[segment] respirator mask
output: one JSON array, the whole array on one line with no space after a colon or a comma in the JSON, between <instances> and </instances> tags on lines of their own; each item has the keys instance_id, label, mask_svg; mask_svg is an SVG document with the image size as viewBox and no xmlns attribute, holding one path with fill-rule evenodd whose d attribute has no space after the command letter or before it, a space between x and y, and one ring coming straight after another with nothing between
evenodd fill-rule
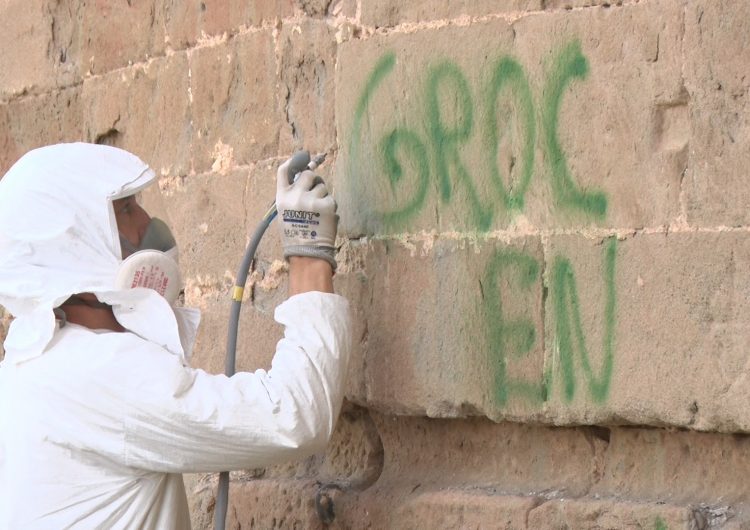
<instances>
[{"instance_id":1,"label":"respirator mask","mask_svg":"<svg viewBox=\"0 0 750 530\"><path fill-rule=\"evenodd\" d=\"M165 221L168 217L161 201L157 186L151 186L157 190L155 193L142 192L135 195L134 199L137 204L150 218L138 245L134 244L120 231L119 236L123 260L118 269L115 281L116 289L121 290L142 287L153 289L166 299L170 305L174 305L182 289L182 283L178 263L178 248L174 237Z\"/></svg>"}]
</instances>

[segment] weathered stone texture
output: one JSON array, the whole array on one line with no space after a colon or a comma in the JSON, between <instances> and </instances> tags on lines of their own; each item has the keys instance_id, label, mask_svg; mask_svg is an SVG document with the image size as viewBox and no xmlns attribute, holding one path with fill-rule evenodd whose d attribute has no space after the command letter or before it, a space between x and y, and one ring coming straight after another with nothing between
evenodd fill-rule
<instances>
[{"instance_id":1,"label":"weathered stone texture","mask_svg":"<svg viewBox=\"0 0 750 530\"><path fill-rule=\"evenodd\" d=\"M165 36L164 27L157 16L159 3L155 0L144 0L133 2L115 2L107 0L95 0L83 4L83 17L81 33L81 68L85 73L100 74L135 63L144 61L153 56L163 55L165 48Z\"/></svg>"},{"instance_id":2,"label":"weathered stone texture","mask_svg":"<svg viewBox=\"0 0 750 530\"><path fill-rule=\"evenodd\" d=\"M485 419L463 420L435 420L374 415L374 432L347 416L353 410L345 411L334 440L341 440L357 432L372 432L382 444L382 466L373 468L377 474L366 483L348 480L348 468L340 468L338 480L326 462L337 457L334 450L282 470L253 470L238 475L232 494L240 498L232 519L244 527L257 517L305 521L309 528L320 528L326 519L330 528L502 528L524 529L557 528L642 528L658 530L665 528L746 528L749 519L744 476L748 440L737 436L629 428L547 428L513 424L494 424ZM204 479L195 488L201 500L195 503L206 506L211 494ZM321 519L321 504L332 507ZM351 445L358 446L362 439L354 435Z\"/></svg>"},{"instance_id":3,"label":"weathered stone texture","mask_svg":"<svg viewBox=\"0 0 750 530\"><path fill-rule=\"evenodd\" d=\"M643 501L658 499L681 504L687 504L700 499L702 504L715 507L737 505L747 502L747 489L742 478L748 471L747 457L750 450L750 439L744 436L689 432L672 432L659 429L646 430L642 429L611 429L606 448L605 463L599 475L599 480L589 493L602 496L616 496Z\"/></svg>"},{"instance_id":4,"label":"weathered stone texture","mask_svg":"<svg viewBox=\"0 0 750 530\"><path fill-rule=\"evenodd\" d=\"M640 235L617 242L615 238L587 239L572 235L550 237L544 251L532 238L511 243L440 240L415 242L412 248L397 242L374 242L358 249L363 261L359 272L344 274L342 292L353 300L369 301L361 314L367 334L359 343L354 378L361 382L351 398L388 411L443 417L484 414L497 419L591 424L604 423L668 424L703 430L748 430L750 419L741 404L747 401L745 335L750 327L748 260L750 248L743 233L684 233ZM680 386L664 386L665 373L680 380Z\"/></svg>"},{"instance_id":5,"label":"weathered stone texture","mask_svg":"<svg viewBox=\"0 0 750 530\"><path fill-rule=\"evenodd\" d=\"M685 49L690 51L685 57L685 83L688 94L689 124L691 134L689 167L685 177L686 186L688 221L699 226L746 225L750 219L750 211L747 206L750 199L747 172L750 161L750 81L747 58L750 54L750 39L747 22L750 12L750 4L739 0L721 2L702 1L689 2L685 10Z\"/></svg>"},{"instance_id":6,"label":"weathered stone texture","mask_svg":"<svg viewBox=\"0 0 750 530\"><path fill-rule=\"evenodd\" d=\"M357 0L295 0L295 5L306 15L312 17L322 17L327 15L338 16L340 15L352 17L356 14L357 4Z\"/></svg>"},{"instance_id":7,"label":"weathered stone texture","mask_svg":"<svg viewBox=\"0 0 750 530\"><path fill-rule=\"evenodd\" d=\"M280 128L277 111L277 90L275 86L275 65L272 35L269 30L238 36L220 45L197 49L190 54L189 65L194 164L195 172L205 172L214 164L210 153L228 148L232 154L231 164L244 165L256 160L276 155Z\"/></svg>"},{"instance_id":8,"label":"weathered stone texture","mask_svg":"<svg viewBox=\"0 0 750 530\"><path fill-rule=\"evenodd\" d=\"M494 365L503 362L503 344L496 344L506 326L518 331L508 341L523 348L529 345L528 355L506 360L505 371L509 378L537 378L536 385L540 386L543 372L541 337L534 350L528 343L535 340L535 330L542 328L541 244L530 239L508 246L488 242L475 245L467 241L424 241L409 249L396 242L374 242L364 250L364 284L356 272L343 280L342 292L353 299L370 300L359 316L366 322L366 335L358 346L362 352L354 357L362 363L355 369L363 371L362 377L366 395L352 398L390 410L439 416L460 416L490 409L497 398L495 380ZM508 406L507 417L522 416L530 410L523 401Z\"/></svg>"},{"instance_id":9,"label":"weathered stone texture","mask_svg":"<svg viewBox=\"0 0 750 530\"><path fill-rule=\"evenodd\" d=\"M80 6L76 3L47 0L7 0L3 5L4 28L0 35L0 48L3 52L0 56L0 98L5 100L24 93L39 93L59 87L71 85L80 79L79 68L79 34Z\"/></svg>"},{"instance_id":10,"label":"weathered stone texture","mask_svg":"<svg viewBox=\"0 0 750 530\"><path fill-rule=\"evenodd\" d=\"M240 29L259 25L293 15L295 3L291 0L269 0L248 2L244 0L173 0L169 2L163 2L161 15L165 21L166 31L169 46L175 49L187 48L208 37L237 33Z\"/></svg>"},{"instance_id":11,"label":"weathered stone texture","mask_svg":"<svg viewBox=\"0 0 750 530\"><path fill-rule=\"evenodd\" d=\"M192 129L189 108L188 64L185 55L176 55L167 59L157 59L137 67L87 79L84 83L82 97L83 102L85 135L88 142L107 143L131 151L149 163L159 175L184 175L190 170Z\"/></svg>"},{"instance_id":12,"label":"weathered stone texture","mask_svg":"<svg viewBox=\"0 0 750 530\"><path fill-rule=\"evenodd\" d=\"M677 233L641 235L617 243L608 273L607 254L613 241L584 243L573 235L552 239L549 259L551 296L547 297L547 360L560 371L553 374L549 391L551 416L557 423L568 421L591 423L624 420L639 424L669 424L704 430L747 430L750 419L739 404L746 401L746 350L744 340L750 326L748 300L750 280L745 273L750 250L746 233ZM556 258L568 259L575 283L564 280L566 267ZM577 341L575 314L580 314L582 342ZM569 333L569 348L560 340ZM578 300L573 300L572 286L576 285ZM674 377L680 385L663 384Z\"/></svg>"},{"instance_id":13,"label":"weathered stone texture","mask_svg":"<svg viewBox=\"0 0 750 530\"><path fill-rule=\"evenodd\" d=\"M186 296L186 305L199 308L202 312L202 319L191 364L212 373L225 373L225 357L231 302L231 282L226 282L218 286L214 282L207 286L189 280L187 287L193 294ZM282 336L283 330L273 319L273 315L266 314L258 310L250 303L244 303L241 311L235 371L254 371L260 368L269 370L276 345Z\"/></svg>"},{"instance_id":14,"label":"weathered stone texture","mask_svg":"<svg viewBox=\"0 0 750 530\"><path fill-rule=\"evenodd\" d=\"M604 528L636 530L637 529L685 529L700 528L696 524L692 511L689 507L679 507L660 504L644 505L613 500L582 499L580 500L556 500L550 501L531 511L527 523L529 528L574 528L584 530L592 530Z\"/></svg>"},{"instance_id":15,"label":"weathered stone texture","mask_svg":"<svg viewBox=\"0 0 750 530\"><path fill-rule=\"evenodd\" d=\"M247 188L253 185L255 179L248 171L234 169L226 172L220 171L189 176L184 178L166 177L162 179L162 193L171 224L180 235L179 243L181 271L186 278L200 276L233 279L240 262L248 234L245 195ZM221 243L215 246L204 244L207 238Z\"/></svg>"},{"instance_id":16,"label":"weathered stone texture","mask_svg":"<svg viewBox=\"0 0 750 530\"><path fill-rule=\"evenodd\" d=\"M335 145L336 137L334 111L334 71L336 59L336 43L333 30L324 22L306 21L300 24L284 25L279 37L281 53L280 64L281 89L279 95L283 113L286 117L286 123L281 132L279 154L289 153L303 148L315 153L330 151Z\"/></svg>"},{"instance_id":17,"label":"weathered stone texture","mask_svg":"<svg viewBox=\"0 0 750 530\"><path fill-rule=\"evenodd\" d=\"M444 490L422 493L399 509L392 519L393 526L405 529L436 528L481 528L491 522L492 528L511 530L526 527L526 515L539 501L533 498L487 495L480 492L469 492Z\"/></svg>"},{"instance_id":18,"label":"weathered stone texture","mask_svg":"<svg viewBox=\"0 0 750 530\"><path fill-rule=\"evenodd\" d=\"M19 158L29 150L52 143L80 141L84 139L82 123L82 99L80 87L73 87L37 96L28 96L0 106L0 169L4 173Z\"/></svg>"}]
</instances>

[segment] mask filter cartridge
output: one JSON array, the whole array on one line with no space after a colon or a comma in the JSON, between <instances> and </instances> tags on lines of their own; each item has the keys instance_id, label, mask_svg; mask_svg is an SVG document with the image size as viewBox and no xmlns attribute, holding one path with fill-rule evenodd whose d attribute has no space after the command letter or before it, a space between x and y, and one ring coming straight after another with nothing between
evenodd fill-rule
<instances>
[{"instance_id":1,"label":"mask filter cartridge","mask_svg":"<svg viewBox=\"0 0 750 530\"><path fill-rule=\"evenodd\" d=\"M115 285L118 290L140 287L150 288L156 291L168 301L170 305L174 305L182 288L181 278L178 264L169 254L161 251L147 249L133 253L121 263L115 281Z\"/></svg>"}]
</instances>

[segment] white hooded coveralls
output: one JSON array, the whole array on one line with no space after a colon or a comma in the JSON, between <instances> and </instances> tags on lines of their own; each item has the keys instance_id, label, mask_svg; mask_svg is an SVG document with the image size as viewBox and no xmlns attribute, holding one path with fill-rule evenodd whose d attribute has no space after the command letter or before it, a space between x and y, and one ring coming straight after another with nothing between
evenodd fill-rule
<instances>
[{"instance_id":1,"label":"white hooded coveralls","mask_svg":"<svg viewBox=\"0 0 750 530\"><path fill-rule=\"evenodd\" d=\"M145 289L114 290L114 276L122 257L111 201L148 186L155 174L135 156L116 148L87 144L62 144L34 150L19 160L0 182L0 303L15 316L5 343L6 355L0 367L0 529L130 528L135 529L181 529L191 527L181 473L219 471L260 467L320 451L328 441L340 408L350 345L349 304L340 296L320 292L295 295L277 308L274 318L286 328L269 371L243 372L229 378L190 368L186 363L197 324L194 312L171 308L156 292ZM51 310L74 293L91 292L110 305L127 332L94 331L71 323L58 330Z\"/></svg>"}]
</instances>

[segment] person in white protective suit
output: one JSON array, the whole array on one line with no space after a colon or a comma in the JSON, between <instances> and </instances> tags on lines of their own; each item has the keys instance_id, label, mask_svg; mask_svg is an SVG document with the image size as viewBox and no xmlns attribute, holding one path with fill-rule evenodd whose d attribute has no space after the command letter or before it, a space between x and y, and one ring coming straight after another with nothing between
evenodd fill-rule
<instances>
[{"instance_id":1,"label":"person in white protective suit","mask_svg":"<svg viewBox=\"0 0 750 530\"><path fill-rule=\"evenodd\" d=\"M125 255L142 247L154 223L132 196L155 180L154 172L134 155L113 147L80 143L49 146L26 153L0 181L0 302L14 317L5 342L6 355L0 367L0 529L130 528L137 529L181 529L191 527L182 472L209 472L260 467L319 452L330 438L343 398L344 377L351 345L349 308L345 299L332 293L336 208L323 183L308 171L291 185L286 178L287 164L280 167L276 201L286 208L310 211L320 220L320 240L297 240L294 231L281 231L290 270L290 298L276 309L275 319L286 328L269 371L241 372L228 379L187 366L197 326L197 312L172 306L152 288L121 288L116 280Z\"/></svg>"}]
</instances>

